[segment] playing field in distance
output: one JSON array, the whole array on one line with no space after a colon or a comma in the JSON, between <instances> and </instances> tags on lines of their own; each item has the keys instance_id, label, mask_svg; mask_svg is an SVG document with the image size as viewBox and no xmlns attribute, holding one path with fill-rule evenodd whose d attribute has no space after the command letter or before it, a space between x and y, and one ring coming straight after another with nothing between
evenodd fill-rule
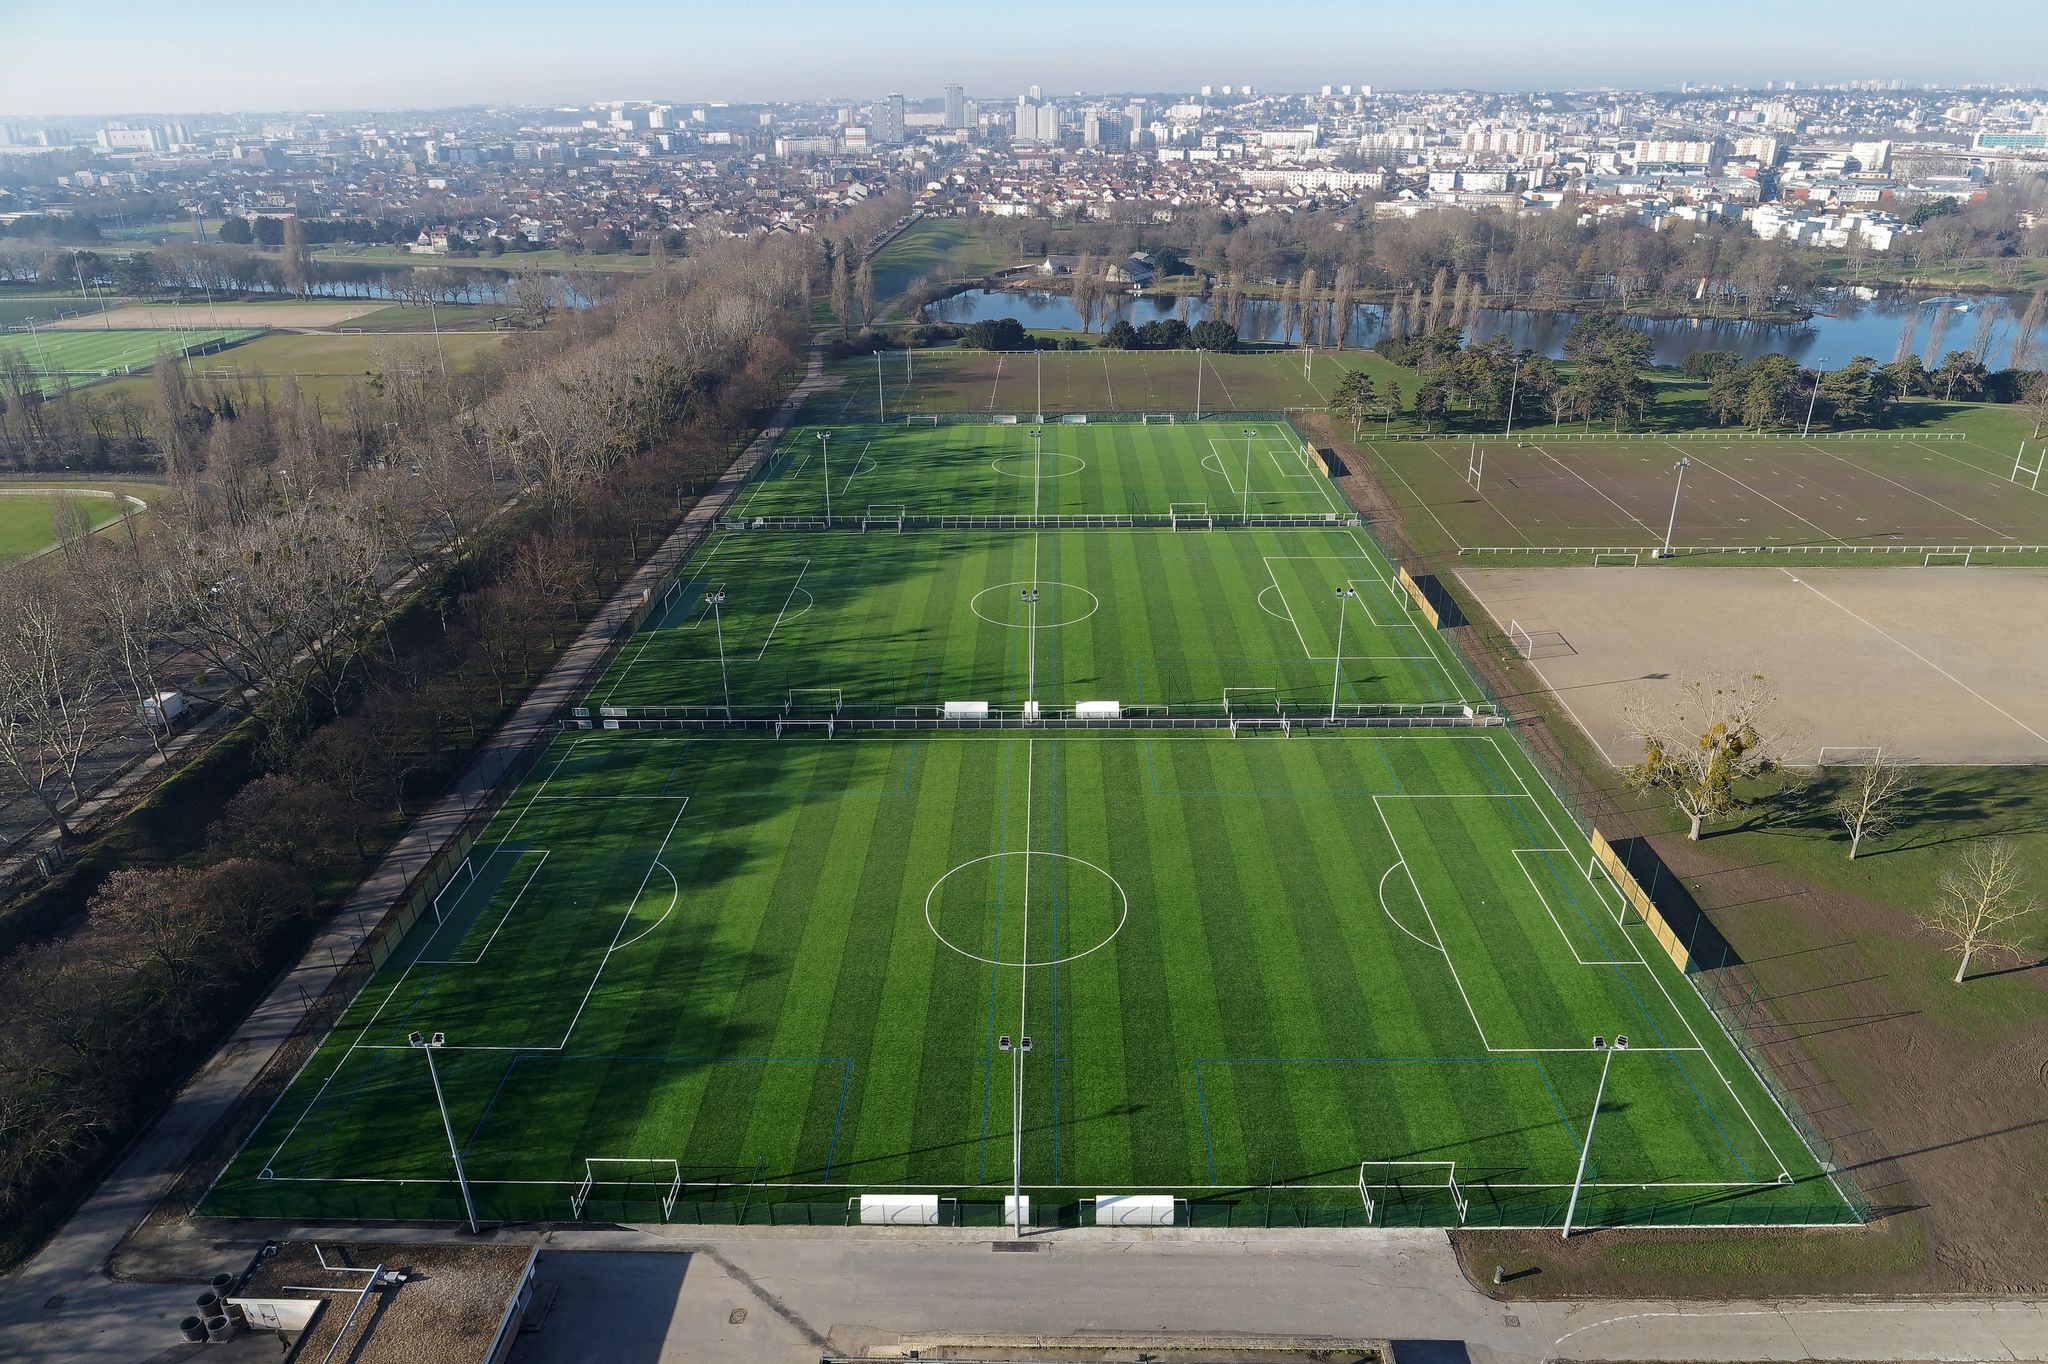
<instances>
[{"instance_id":1,"label":"playing field in distance","mask_svg":"<svg viewBox=\"0 0 2048 1364\"><path fill-rule=\"evenodd\" d=\"M1646 551L1662 545L1668 527L1675 550L1780 548L1820 557L1897 549L1900 562L1922 563L1927 548L1978 547L1988 556L2039 553L2048 543L2048 483L2037 490L2025 471L2014 481L2017 450L1996 451L1973 440L1890 432L1895 438L1790 438L1731 434L1725 441L1632 437L1621 440L1482 439L1370 440L1360 443L1405 511L1409 531L1424 548L1509 557L1560 548ZM2036 466L2042 447L2030 442L2024 454L2028 469ZM1681 493L1675 465L1688 459Z\"/></svg>"},{"instance_id":2,"label":"playing field in distance","mask_svg":"<svg viewBox=\"0 0 2048 1364\"><path fill-rule=\"evenodd\" d=\"M1259 660L1288 702L1228 699L1232 718L1365 693L1349 640L1374 658L1376 696L1417 704L1478 695L1459 663L1393 599L1389 566L1357 527L1162 530L734 530L709 542L597 689L648 706L705 707L723 692L713 640L722 628L735 711L781 713L790 687L831 688L792 714L872 718L971 687L992 703L1041 702L1039 728L762 731L567 729L513 792L465 861L206 1198L207 1214L343 1219L459 1217L460 1205L416 1030L447 1034L437 1057L451 1121L484 1220L844 1220L849 1196L887 1190L956 1198L962 1221L999 1222L1003 1196L1021 1187L1042 1225L1067 1221L1094 1194L1149 1192L1189 1200L1182 1220L1556 1225L1584 1154L1583 1221L1841 1222L1857 1214L1705 1003L1588 856L1587 840L1504 728L1260 730L1047 727L1090 688L1135 707L1150 686L1213 718L1236 660ZM900 501L930 478L950 505L1012 505L1014 427L934 428L869 455ZM1072 505L1103 515L1181 493L1203 471L1207 429L1120 427L1085 429L1095 482ZM796 515L801 459L783 455L754 489ZM1603 1039L1625 1035L1588 1145ZM1344 672L1334 662L1340 605L1348 634ZM1320 504L1328 485L1276 491Z\"/></svg>"},{"instance_id":3,"label":"playing field in distance","mask_svg":"<svg viewBox=\"0 0 2048 1364\"><path fill-rule=\"evenodd\" d=\"M0 489L0 563L48 550L58 543L58 532L53 516L59 504L59 494ZM94 531L109 524L119 516L118 504L112 494L75 494L72 499L86 514Z\"/></svg>"},{"instance_id":4,"label":"playing field in distance","mask_svg":"<svg viewBox=\"0 0 2048 1364\"><path fill-rule=\"evenodd\" d=\"M150 367L163 354L179 355L217 343L232 342L257 334L250 330L219 328L190 328L182 330L42 330L34 333L16 332L0 335L0 363L26 368L43 392L51 392Z\"/></svg>"}]
</instances>

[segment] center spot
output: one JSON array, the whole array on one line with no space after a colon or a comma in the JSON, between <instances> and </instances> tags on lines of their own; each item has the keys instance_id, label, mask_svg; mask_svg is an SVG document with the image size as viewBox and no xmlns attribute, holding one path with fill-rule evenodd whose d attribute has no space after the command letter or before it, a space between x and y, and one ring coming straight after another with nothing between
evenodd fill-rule
<instances>
[{"instance_id":1,"label":"center spot","mask_svg":"<svg viewBox=\"0 0 2048 1364\"><path fill-rule=\"evenodd\" d=\"M992 466L1000 475L1027 480L1037 477L1044 479L1072 476L1080 472L1087 464L1081 457L1070 454L1047 452L1038 457L1028 454L1005 455L991 461Z\"/></svg>"},{"instance_id":2,"label":"center spot","mask_svg":"<svg viewBox=\"0 0 2048 1364\"><path fill-rule=\"evenodd\" d=\"M1073 624L1092 616L1100 607L1099 598L1087 589L1058 581L1044 580L1035 585L1022 581L1000 584L982 590L971 599L970 607L977 616L992 624L1014 629L1046 629ZM1038 593L1035 616L1025 594L1034 590Z\"/></svg>"},{"instance_id":3,"label":"center spot","mask_svg":"<svg viewBox=\"0 0 2048 1364\"><path fill-rule=\"evenodd\" d=\"M1128 897L1116 879L1091 862L1063 853L1035 850L992 853L960 864L939 877L926 896L925 917L936 938L961 956L998 966L1044 967L1065 964L1095 952L1115 938L1129 917Z\"/></svg>"}]
</instances>

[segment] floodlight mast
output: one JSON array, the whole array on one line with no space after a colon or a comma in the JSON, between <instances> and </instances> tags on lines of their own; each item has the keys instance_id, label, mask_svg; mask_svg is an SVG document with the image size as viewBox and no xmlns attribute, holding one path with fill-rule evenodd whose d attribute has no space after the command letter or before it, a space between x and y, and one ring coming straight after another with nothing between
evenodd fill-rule
<instances>
[{"instance_id":1,"label":"floodlight mast","mask_svg":"<svg viewBox=\"0 0 2048 1364\"><path fill-rule=\"evenodd\" d=\"M1691 466L1690 457L1682 456L1673 467L1677 476L1672 507L1662 551L1658 557L1669 558L1672 552L1672 541L1675 530L1675 522L1682 490L1684 472Z\"/></svg>"},{"instance_id":2,"label":"floodlight mast","mask_svg":"<svg viewBox=\"0 0 2048 1364\"><path fill-rule=\"evenodd\" d=\"M1826 357L1820 357L1816 366L1814 386L1810 396L1809 409L1802 431L1802 439L1809 437L1825 366L1827 362Z\"/></svg>"},{"instance_id":3,"label":"floodlight mast","mask_svg":"<svg viewBox=\"0 0 2048 1364\"><path fill-rule=\"evenodd\" d=\"M1196 347L1194 352L1197 360L1197 386L1196 390L1194 418L1198 423L1201 418L1202 398L1202 385L1205 350L1200 347Z\"/></svg>"},{"instance_id":4,"label":"floodlight mast","mask_svg":"<svg viewBox=\"0 0 2048 1364\"><path fill-rule=\"evenodd\" d=\"M828 527L831 519L829 465L829 442L831 437L829 432L819 432L818 437L823 455L825 515Z\"/></svg>"},{"instance_id":5,"label":"floodlight mast","mask_svg":"<svg viewBox=\"0 0 2048 1364\"><path fill-rule=\"evenodd\" d=\"M1241 516L1244 524L1249 525L1249 478L1252 454L1252 442L1256 433L1254 429L1247 427L1243 431L1247 444L1244 471L1244 484L1241 497Z\"/></svg>"},{"instance_id":6,"label":"floodlight mast","mask_svg":"<svg viewBox=\"0 0 2048 1364\"><path fill-rule=\"evenodd\" d=\"M713 608L718 645L722 687L724 698L726 718L730 721L732 717L729 682L726 659L723 649L722 636L722 618L721 607L726 598L723 589L710 593L706 600Z\"/></svg>"},{"instance_id":7,"label":"floodlight mast","mask_svg":"<svg viewBox=\"0 0 2048 1364\"><path fill-rule=\"evenodd\" d=\"M1341 678L1342 650L1345 610L1349 600L1356 597L1356 589L1347 585L1334 590L1340 605L1340 617L1336 640L1336 660L1334 670L1329 718L1333 723L1336 719Z\"/></svg>"},{"instance_id":8,"label":"floodlight mast","mask_svg":"<svg viewBox=\"0 0 2048 1364\"><path fill-rule=\"evenodd\" d=\"M1627 1036L1617 1034L1610 1048L1605 1038L1597 1035L1592 1039L1593 1048L1603 1053L1603 1064L1592 1111L1589 1116L1588 1127L1562 1229L1562 1239L1569 1239L1593 1139L1594 1131L1613 1055L1628 1048Z\"/></svg>"},{"instance_id":9,"label":"floodlight mast","mask_svg":"<svg viewBox=\"0 0 2048 1364\"><path fill-rule=\"evenodd\" d=\"M417 1030L408 1034L408 1045L425 1053L439 1113L449 1146L470 1229L474 1235L479 1230L470 1189L462 1162L461 1153L452 1128L434 1060L434 1051L446 1046L445 1033L435 1031L429 1039Z\"/></svg>"},{"instance_id":10,"label":"floodlight mast","mask_svg":"<svg viewBox=\"0 0 2048 1364\"><path fill-rule=\"evenodd\" d=\"M882 356L879 349L874 352L876 361L877 379L878 420L886 424L886 413L883 384Z\"/></svg>"}]
</instances>

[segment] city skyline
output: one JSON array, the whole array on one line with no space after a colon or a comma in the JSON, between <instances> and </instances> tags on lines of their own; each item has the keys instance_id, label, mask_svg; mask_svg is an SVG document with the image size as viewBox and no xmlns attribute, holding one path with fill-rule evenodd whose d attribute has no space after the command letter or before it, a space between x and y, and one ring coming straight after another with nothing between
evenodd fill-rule
<instances>
[{"instance_id":1,"label":"city skyline","mask_svg":"<svg viewBox=\"0 0 2048 1364\"><path fill-rule=\"evenodd\" d=\"M1389 89L1552 90L1582 88L1676 89L1682 84L1745 86L1899 80L1908 85L2037 85L2048 40L2048 10L2016 0L1989 0L1968 30L1926 26L1918 8L1827 3L1796 12L1749 0L1712 9L1584 0L1568 28L1524 5L1468 0L1454 26L1421 12L1311 0L1283 16L1205 1L1175 7L1149 0L1119 8L1114 22L1130 32L1173 33L1172 44L1077 43L1085 26L1103 23L1100 8L1052 0L1020 26L1007 16L922 2L897 6L886 23L806 0L780 13L772 41L764 41L751 15L695 5L676 8L625 0L603 27L565 28L550 7L510 0L484 31L456 16L380 0L357 7L346 29L239 0L213 5L206 32L150 29L148 43L100 42L87 61L42 61L11 73L3 114L12 117L569 105L621 100L762 102L874 98L893 90L927 101L955 82L974 94L1011 94L1038 83L1050 94L1167 92L1228 84L1301 93L1344 82ZM0 19L15 51L65 52L77 40L58 12L22 9ZM102 35L150 22L154 11L120 0L102 10ZM317 64L280 61L295 49L321 54Z\"/></svg>"}]
</instances>

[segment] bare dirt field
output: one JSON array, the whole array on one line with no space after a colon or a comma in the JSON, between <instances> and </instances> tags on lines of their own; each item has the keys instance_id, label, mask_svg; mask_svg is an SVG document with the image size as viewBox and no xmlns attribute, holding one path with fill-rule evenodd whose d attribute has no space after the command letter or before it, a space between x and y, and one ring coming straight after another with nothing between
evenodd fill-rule
<instances>
[{"instance_id":1,"label":"bare dirt field","mask_svg":"<svg viewBox=\"0 0 2048 1364\"><path fill-rule=\"evenodd\" d=\"M339 326L388 306L375 300L352 302L279 301L275 302L200 304L176 307L168 305L132 305L71 317L52 324L54 329L89 330L106 328L149 329L198 326L215 327L276 327L321 328Z\"/></svg>"},{"instance_id":2,"label":"bare dirt field","mask_svg":"<svg viewBox=\"0 0 2048 1364\"><path fill-rule=\"evenodd\" d=\"M1610 763L1624 763L1631 755L1625 705L1686 675L1718 667L1756 668L1772 681L1797 741L1792 761L1813 764L1821 748L1879 744L1900 761L1949 764L2048 764L2048 638L2038 626L2048 599L2048 570L2033 568L1755 569L1653 568L1462 569L1458 575L1503 632L1513 624L1535 670Z\"/></svg>"}]
</instances>

